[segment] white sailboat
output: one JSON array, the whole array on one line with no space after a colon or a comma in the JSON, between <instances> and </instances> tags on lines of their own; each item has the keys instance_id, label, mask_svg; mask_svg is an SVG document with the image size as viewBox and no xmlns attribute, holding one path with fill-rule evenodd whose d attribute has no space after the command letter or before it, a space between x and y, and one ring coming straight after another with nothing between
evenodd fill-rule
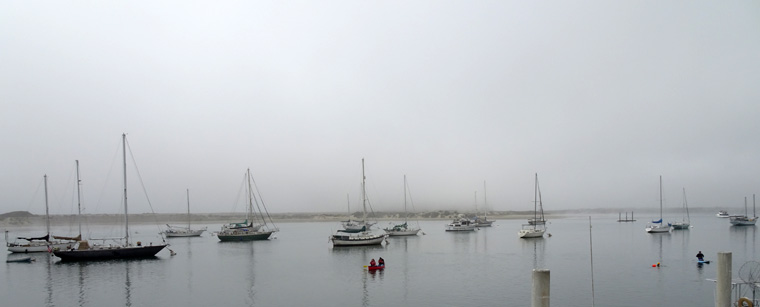
<instances>
[{"instance_id":1,"label":"white sailboat","mask_svg":"<svg viewBox=\"0 0 760 307\"><path fill-rule=\"evenodd\" d=\"M518 233L519 238L532 238L543 237L546 230L545 223L530 223L530 221L544 221L541 196L538 181L537 172L535 178L534 203L534 217L530 219L528 224L523 224L521 229ZM539 207L541 208L539 212Z\"/></svg>"},{"instance_id":2,"label":"white sailboat","mask_svg":"<svg viewBox=\"0 0 760 307\"><path fill-rule=\"evenodd\" d=\"M731 225L738 226L754 226L758 218L755 213L755 196L753 193L753 217L749 217L747 214L747 199L745 196L745 215L738 215L730 216L730 221Z\"/></svg>"},{"instance_id":3,"label":"white sailboat","mask_svg":"<svg viewBox=\"0 0 760 307\"><path fill-rule=\"evenodd\" d=\"M144 245L139 241L135 244L130 243L127 195L126 143L126 134L122 134L123 164L123 178L124 182L123 195L125 223L125 237L120 239L124 239L124 244L96 244L90 245L88 241L80 241L75 249L53 251L54 255L58 257L63 261L86 261L97 260L120 259L130 259L154 257L160 251L168 245L166 244L155 244Z\"/></svg>"},{"instance_id":4,"label":"white sailboat","mask_svg":"<svg viewBox=\"0 0 760 307\"><path fill-rule=\"evenodd\" d=\"M672 226L674 230L688 230L690 227L690 219L687 202L686 198L685 187L683 190L683 207L685 211L681 221L670 223L670 226Z\"/></svg>"},{"instance_id":5,"label":"white sailboat","mask_svg":"<svg viewBox=\"0 0 760 307\"><path fill-rule=\"evenodd\" d=\"M364 230L356 233L343 231L338 231L338 233L331 235L330 240L333 244L333 246L351 246L374 245L381 245L384 240L388 237L388 234L374 234L368 227ZM365 182L366 178L364 170L364 159L362 159L362 195L363 215L363 219L365 222L367 218L366 205L367 200Z\"/></svg>"},{"instance_id":6,"label":"white sailboat","mask_svg":"<svg viewBox=\"0 0 760 307\"><path fill-rule=\"evenodd\" d=\"M418 227L410 226L408 223L407 198L407 185L406 175L404 175L404 223L395 225L393 227L385 228L384 231L391 236L410 236L417 235L420 230L419 225Z\"/></svg>"},{"instance_id":7,"label":"white sailboat","mask_svg":"<svg viewBox=\"0 0 760 307\"><path fill-rule=\"evenodd\" d=\"M660 219L656 221L652 221L651 223L647 225L646 229L645 229L647 233L670 233L672 227L668 225L663 225L662 212L662 179L660 175L659 193L660 197Z\"/></svg>"},{"instance_id":8,"label":"white sailboat","mask_svg":"<svg viewBox=\"0 0 760 307\"><path fill-rule=\"evenodd\" d=\"M351 217L352 215L350 209L350 203L348 200L348 194L347 199L348 216L349 216L348 220L340 222L344 229L340 232L353 233L357 233L369 230L372 226L376 224L375 222L370 222L366 220L366 217L361 220L352 220Z\"/></svg>"},{"instance_id":9,"label":"white sailboat","mask_svg":"<svg viewBox=\"0 0 760 307\"><path fill-rule=\"evenodd\" d=\"M536 184L538 195L539 200L538 204L538 208L539 214L535 215L534 216L534 217L528 220L528 224L531 225L544 225L546 224L546 220L544 216L543 208L541 200L541 194L540 189L538 186L537 173L536 176Z\"/></svg>"},{"instance_id":10,"label":"white sailboat","mask_svg":"<svg viewBox=\"0 0 760 307\"><path fill-rule=\"evenodd\" d=\"M279 231L274 224L264 204L260 194L258 198L255 197L259 190L256 188L254 193L254 185L252 185L252 177L250 173L250 168L246 173L248 197L248 205L246 219L243 223L236 222L223 225L221 231L217 233L218 239L223 242L234 241L243 241L266 240L275 232ZM256 208L260 208L257 213L252 203L256 202ZM269 224L273 225L270 228Z\"/></svg>"},{"instance_id":11,"label":"white sailboat","mask_svg":"<svg viewBox=\"0 0 760 307\"><path fill-rule=\"evenodd\" d=\"M475 192L475 201L476 215L474 219L473 218L473 223L478 227L491 227L493 223L493 221L489 221L487 218L487 213L488 211L487 202L486 183L484 180L484 214L483 218L478 217L477 200L477 192Z\"/></svg>"},{"instance_id":12,"label":"white sailboat","mask_svg":"<svg viewBox=\"0 0 760 307\"><path fill-rule=\"evenodd\" d=\"M18 253L41 252L50 252L54 250L71 248L79 238L54 237L53 241L50 238L50 222L48 202L47 175L44 175L45 200L46 230L46 235L41 237L18 237L16 238L24 241L19 242L8 242L7 231L6 232L6 244L9 252ZM56 240L56 238L60 238L69 239L64 241Z\"/></svg>"},{"instance_id":13,"label":"white sailboat","mask_svg":"<svg viewBox=\"0 0 760 307\"><path fill-rule=\"evenodd\" d=\"M167 224L168 229L163 232L168 237L199 237L203 232L207 230L206 227L199 229L192 229L191 226L190 203L189 200L189 189L187 189L187 216L188 222L187 227L181 226L176 226Z\"/></svg>"}]
</instances>

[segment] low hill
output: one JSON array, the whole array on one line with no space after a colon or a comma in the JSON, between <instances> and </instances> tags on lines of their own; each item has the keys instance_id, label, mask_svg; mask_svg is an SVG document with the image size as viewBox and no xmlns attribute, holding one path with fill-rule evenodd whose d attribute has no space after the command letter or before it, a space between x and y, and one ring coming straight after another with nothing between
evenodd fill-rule
<instances>
[{"instance_id":1,"label":"low hill","mask_svg":"<svg viewBox=\"0 0 760 307\"><path fill-rule=\"evenodd\" d=\"M29 217L33 217L34 215L27 211L11 211L13 212L3 213L5 214L0 214L0 220L8 218L13 218L22 217L24 218Z\"/></svg>"}]
</instances>

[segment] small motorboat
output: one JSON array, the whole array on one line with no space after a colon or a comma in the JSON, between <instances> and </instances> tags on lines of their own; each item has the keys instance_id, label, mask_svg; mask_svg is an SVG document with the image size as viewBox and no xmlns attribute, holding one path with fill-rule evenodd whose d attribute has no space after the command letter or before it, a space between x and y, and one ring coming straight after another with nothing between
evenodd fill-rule
<instances>
[{"instance_id":1,"label":"small motorboat","mask_svg":"<svg viewBox=\"0 0 760 307\"><path fill-rule=\"evenodd\" d=\"M29 256L26 257L12 258L7 259L6 261L7 263L18 262L32 262L32 258Z\"/></svg>"}]
</instances>

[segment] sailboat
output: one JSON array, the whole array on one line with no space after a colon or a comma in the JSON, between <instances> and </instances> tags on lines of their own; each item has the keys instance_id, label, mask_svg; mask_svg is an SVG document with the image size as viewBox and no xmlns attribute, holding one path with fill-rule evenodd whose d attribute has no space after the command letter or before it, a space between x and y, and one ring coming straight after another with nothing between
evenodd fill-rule
<instances>
[{"instance_id":1,"label":"sailboat","mask_svg":"<svg viewBox=\"0 0 760 307\"><path fill-rule=\"evenodd\" d=\"M155 244L144 245L139 241L135 244L130 243L127 194L126 143L126 134L122 134L122 139L123 159L124 199L125 231L124 244L96 244L90 245L88 241L80 241L75 249L53 251L54 255L58 257L63 261L84 261L97 260L120 259L130 259L156 257L154 256L168 245L166 244Z\"/></svg>"},{"instance_id":2,"label":"sailboat","mask_svg":"<svg viewBox=\"0 0 760 307\"><path fill-rule=\"evenodd\" d=\"M669 226L663 225L662 212L662 179L660 175L659 186L661 187L659 188L660 202L660 220L652 221L651 224L648 224L645 230L649 233L669 233L673 228Z\"/></svg>"},{"instance_id":3,"label":"sailboat","mask_svg":"<svg viewBox=\"0 0 760 307\"><path fill-rule=\"evenodd\" d=\"M404 175L404 224L398 224L392 227L384 229L385 232L391 236L410 236L417 235L421 228L417 227L409 226L408 223L407 200L407 184L406 175Z\"/></svg>"},{"instance_id":4,"label":"sailboat","mask_svg":"<svg viewBox=\"0 0 760 307\"><path fill-rule=\"evenodd\" d=\"M683 206L685 210L685 214L680 222L676 222L670 223L670 226L672 226L674 230L688 230L690 227L690 219L687 202L686 198L685 187L683 190Z\"/></svg>"},{"instance_id":5,"label":"sailboat","mask_svg":"<svg viewBox=\"0 0 760 307\"><path fill-rule=\"evenodd\" d=\"M168 229L163 232L168 237L199 237L203 232L208 229L205 227L201 229L197 229L195 230L191 229L191 219L190 210L189 193L189 189L187 189L187 214L188 222L187 227L181 226L175 226L167 224Z\"/></svg>"},{"instance_id":6,"label":"sailboat","mask_svg":"<svg viewBox=\"0 0 760 307\"><path fill-rule=\"evenodd\" d=\"M24 240L24 242L8 242L7 231L6 232L6 244L9 252L18 253L41 252L49 252L53 250L71 248L78 238L56 237L52 240L50 240L50 222L48 202L47 175L44 175L45 198L46 228L46 235L41 237L17 237L17 239ZM65 241L61 241L55 240L57 238L69 239Z\"/></svg>"},{"instance_id":7,"label":"sailboat","mask_svg":"<svg viewBox=\"0 0 760 307\"><path fill-rule=\"evenodd\" d=\"M352 220L351 217L352 215L350 209L350 203L348 200L348 194L347 197L347 204L349 219L340 223L344 229L338 231L348 233L357 233L369 230L372 226L377 223L366 221L366 217L361 220Z\"/></svg>"},{"instance_id":8,"label":"sailboat","mask_svg":"<svg viewBox=\"0 0 760 307\"><path fill-rule=\"evenodd\" d=\"M546 223L546 218L545 220L542 204L540 201L541 196L540 193L540 188L537 188L539 200L538 205L539 214L538 215L534 215L534 218L529 219L528 222L529 225L545 225ZM537 178L536 179L536 186L538 185Z\"/></svg>"},{"instance_id":9,"label":"sailboat","mask_svg":"<svg viewBox=\"0 0 760 307\"><path fill-rule=\"evenodd\" d=\"M330 240L333 244L333 246L351 246L374 245L381 245L382 243L388 236L387 234L376 234L370 231L368 226L366 229L358 233L354 233L343 231L338 231L338 233L331 235ZM362 191L363 219L365 222L367 217L366 208L366 203L367 201L365 184L366 178L364 170L364 159L362 159L362 183L361 187Z\"/></svg>"},{"instance_id":10,"label":"sailboat","mask_svg":"<svg viewBox=\"0 0 760 307\"><path fill-rule=\"evenodd\" d=\"M529 223L532 221L544 221L541 196L538 181L537 172L535 178L534 203L534 217L528 220L528 224L523 224L521 229L518 233L519 238L528 238L543 237L546 230L545 223Z\"/></svg>"},{"instance_id":11,"label":"sailboat","mask_svg":"<svg viewBox=\"0 0 760 307\"><path fill-rule=\"evenodd\" d=\"M275 226L265 206L257 188L254 190L255 185L252 185L252 177L250 173L250 168L246 173L248 197L248 207L246 219L243 223L231 223L222 226L222 230L217 235L220 241L242 241L265 240L269 239L274 232L279 231ZM254 210L253 202L259 210L258 213ZM268 219L272 227L267 224ZM259 194L258 199L255 195Z\"/></svg>"},{"instance_id":12,"label":"sailboat","mask_svg":"<svg viewBox=\"0 0 760 307\"><path fill-rule=\"evenodd\" d=\"M757 219L755 212L755 196L753 193L753 217L748 217L747 212L747 199L745 196L745 215L738 215L730 216L730 223L735 226L755 226Z\"/></svg>"},{"instance_id":13,"label":"sailboat","mask_svg":"<svg viewBox=\"0 0 760 307\"><path fill-rule=\"evenodd\" d=\"M487 211L488 213L487 206L486 187L486 183L484 180L484 217L482 218L481 219L478 215L477 204L477 192L475 192L475 199L476 215L474 219L473 218L473 223L478 227L491 227L493 222L494 221L489 221L487 218Z\"/></svg>"}]
</instances>

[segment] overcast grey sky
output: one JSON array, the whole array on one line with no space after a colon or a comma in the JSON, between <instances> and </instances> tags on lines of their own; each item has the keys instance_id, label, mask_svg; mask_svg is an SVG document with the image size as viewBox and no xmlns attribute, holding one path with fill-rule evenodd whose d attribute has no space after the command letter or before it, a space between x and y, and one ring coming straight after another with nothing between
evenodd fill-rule
<instances>
[{"instance_id":1,"label":"overcast grey sky","mask_svg":"<svg viewBox=\"0 0 760 307\"><path fill-rule=\"evenodd\" d=\"M407 175L416 210L474 210L474 191L482 209L484 180L490 210L531 210L535 172L539 174L545 209L658 207L658 176L663 176L666 207L679 207L682 188L686 188L691 207L725 206L742 210L744 198L760 191L760 1L428 1L0 1L0 212L24 210L43 215L42 175L49 175L51 213L74 213L74 160L80 160L85 213L120 212L121 134L125 132L155 212L185 212L185 189L189 189L194 213L242 211L235 201L245 171L249 166L271 212L345 211L347 193L353 210L358 210L362 158L366 159L368 194L375 210L403 210L403 174ZM130 212L150 212L139 182L130 182Z\"/></svg>"}]
</instances>

